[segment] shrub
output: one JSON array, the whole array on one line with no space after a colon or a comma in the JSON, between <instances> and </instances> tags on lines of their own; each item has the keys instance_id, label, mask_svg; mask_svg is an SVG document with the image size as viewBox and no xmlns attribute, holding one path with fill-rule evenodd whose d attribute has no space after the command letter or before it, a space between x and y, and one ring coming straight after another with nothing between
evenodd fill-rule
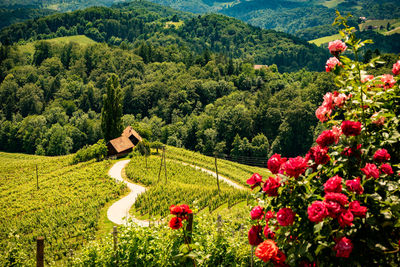
<instances>
[{"instance_id":1,"label":"shrub","mask_svg":"<svg viewBox=\"0 0 400 267\"><path fill-rule=\"evenodd\" d=\"M311 148L306 156L287 159L277 155L272 156L268 163L276 177L269 177L265 182L259 175L255 175L247 181L251 186L259 189L255 195L260 205L252 209L251 214L253 225L249 232L249 242L257 247L255 253L261 260L278 265L282 264L310 266L398 266L400 262L399 243L400 235L399 138L399 94L399 78L388 74L376 77L367 74L367 70L373 69L379 58L374 59L366 65L358 61L358 55L361 47L370 42L358 40L344 18L339 13L334 23L343 25L345 29L340 32L345 41L338 40L329 44L329 48L337 64L330 64L334 59L328 60L327 71L336 75L335 82L339 88L337 92L328 92L324 97L323 103L316 111L317 118L322 122L325 129L317 139L317 145ZM355 61L343 55L346 48L354 53ZM398 74L400 65L400 60L393 67L393 74Z\"/></svg>"},{"instance_id":2,"label":"shrub","mask_svg":"<svg viewBox=\"0 0 400 267\"><path fill-rule=\"evenodd\" d=\"M104 139L100 139L96 144L90 146L86 146L79 150L77 152L74 156L71 163L75 164L79 162L83 162L88 161L92 159L96 159L98 161L103 160L107 155L107 147L105 142Z\"/></svg>"}]
</instances>

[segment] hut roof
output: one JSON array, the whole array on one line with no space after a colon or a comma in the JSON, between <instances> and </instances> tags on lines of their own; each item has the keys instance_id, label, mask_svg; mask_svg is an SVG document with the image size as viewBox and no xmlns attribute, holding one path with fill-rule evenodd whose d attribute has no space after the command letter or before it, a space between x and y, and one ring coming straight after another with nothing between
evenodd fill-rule
<instances>
[{"instance_id":1,"label":"hut roof","mask_svg":"<svg viewBox=\"0 0 400 267\"><path fill-rule=\"evenodd\" d=\"M134 147L134 145L130 140L129 138L125 136L121 136L121 137L116 138L109 141L114 148L119 153Z\"/></svg>"},{"instance_id":2,"label":"hut roof","mask_svg":"<svg viewBox=\"0 0 400 267\"><path fill-rule=\"evenodd\" d=\"M139 142L143 140L142 139L140 135L130 126L129 126L125 128L122 134L122 136L124 136L128 138L132 135L136 138Z\"/></svg>"},{"instance_id":3,"label":"hut roof","mask_svg":"<svg viewBox=\"0 0 400 267\"><path fill-rule=\"evenodd\" d=\"M262 68L268 68L268 66L266 65L253 65L253 69L256 70L258 70Z\"/></svg>"}]
</instances>

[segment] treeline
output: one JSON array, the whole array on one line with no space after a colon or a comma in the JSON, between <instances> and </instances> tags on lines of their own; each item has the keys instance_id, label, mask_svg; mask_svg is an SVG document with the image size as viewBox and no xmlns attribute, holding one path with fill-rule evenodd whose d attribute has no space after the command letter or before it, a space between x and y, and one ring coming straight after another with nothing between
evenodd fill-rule
<instances>
[{"instance_id":1,"label":"treeline","mask_svg":"<svg viewBox=\"0 0 400 267\"><path fill-rule=\"evenodd\" d=\"M191 51L197 54L207 51L221 53L233 58L249 58L258 64L278 64L280 71L293 71L305 68L312 70L323 70L323 65L328 56L327 52L307 42L286 34L250 26L237 20L219 15L208 15L193 17L184 13L146 2L137 1L127 4L120 4L112 8L90 8L83 11L76 11L71 13L57 14L25 23L16 24L2 30L0 34L0 41L4 44L9 44L24 40L35 40L72 35L83 34L99 42L106 42L112 45L136 46L145 40L155 47L175 45L178 49L173 53L178 53L182 49ZM179 27L166 27L166 21L180 20L184 23ZM152 59L160 62L163 60L156 58Z\"/></svg>"},{"instance_id":2,"label":"treeline","mask_svg":"<svg viewBox=\"0 0 400 267\"><path fill-rule=\"evenodd\" d=\"M21 22L29 19L33 19L49 15L55 13L53 10L45 9L24 8L10 9L0 8L0 17L2 18L0 21L0 29L15 23Z\"/></svg>"}]
</instances>

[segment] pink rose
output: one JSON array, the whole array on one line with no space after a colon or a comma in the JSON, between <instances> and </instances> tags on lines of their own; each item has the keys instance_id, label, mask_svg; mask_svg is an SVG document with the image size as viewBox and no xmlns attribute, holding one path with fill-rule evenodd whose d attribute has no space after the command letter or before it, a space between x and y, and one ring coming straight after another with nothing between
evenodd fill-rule
<instances>
[{"instance_id":1,"label":"pink rose","mask_svg":"<svg viewBox=\"0 0 400 267\"><path fill-rule=\"evenodd\" d=\"M268 168L273 174L277 174L278 173L281 166L285 161L286 163L286 158L281 158L281 155L277 154L275 154L269 158L267 165L268 163Z\"/></svg>"},{"instance_id":2,"label":"pink rose","mask_svg":"<svg viewBox=\"0 0 400 267\"><path fill-rule=\"evenodd\" d=\"M333 94L330 92L329 92L325 94L323 98L324 100L322 104L322 106L329 107L327 108L333 109L334 107L334 94Z\"/></svg>"},{"instance_id":3,"label":"pink rose","mask_svg":"<svg viewBox=\"0 0 400 267\"><path fill-rule=\"evenodd\" d=\"M338 240L336 240L336 244L333 249L336 251L336 257L343 257L348 258L350 255L352 251L353 247L351 240L345 237L343 237Z\"/></svg>"},{"instance_id":4,"label":"pink rose","mask_svg":"<svg viewBox=\"0 0 400 267\"><path fill-rule=\"evenodd\" d=\"M322 147L326 147L334 143L335 141L335 134L330 130L326 130L322 132L316 140L316 143Z\"/></svg>"},{"instance_id":5,"label":"pink rose","mask_svg":"<svg viewBox=\"0 0 400 267\"><path fill-rule=\"evenodd\" d=\"M359 176L358 178L352 180L348 180L346 181L346 185L349 191L352 191L357 193L358 194L363 194L363 190L364 190L361 184Z\"/></svg>"},{"instance_id":6,"label":"pink rose","mask_svg":"<svg viewBox=\"0 0 400 267\"><path fill-rule=\"evenodd\" d=\"M374 79L374 76L372 75L363 75L361 79L361 82L364 83L365 83Z\"/></svg>"},{"instance_id":7,"label":"pink rose","mask_svg":"<svg viewBox=\"0 0 400 267\"><path fill-rule=\"evenodd\" d=\"M292 177L297 178L302 174L304 173L307 167L307 161L303 158L299 156L295 158L291 158L285 163L284 168L285 171L288 176Z\"/></svg>"},{"instance_id":8,"label":"pink rose","mask_svg":"<svg viewBox=\"0 0 400 267\"><path fill-rule=\"evenodd\" d=\"M367 180L368 179L372 177L376 179L379 178L380 173L379 170L375 164L373 164L367 163L365 167L360 170L367 176Z\"/></svg>"},{"instance_id":9,"label":"pink rose","mask_svg":"<svg viewBox=\"0 0 400 267\"><path fill-rule=\"evenodd\" d=\"M311 222L315 222L316 223L321 222L324 218L328 216L328 212L324 202L320 201L314 201L311 206L308 207L308 217Z\"/></svg>"},{"instance_id":10,"label":"pink rose","mask_svg":"<svg viewBox=\"0 0 400 267\"><path fill-rule=\"evenodd\" d=\"M347 99L348 98L345 94L341 93L339 94L333 94L335 95L334 102L335 105L340 108L344 105L344 103Z\"/></svg>"},{"instance_id":11,"label":"pink rose","mask_svg":"<svg viewBox=\"0 0 400 267\"><path fill-rule=\"evenodd\" d=\"M255 173L245 182L252 187L250 188L253 189L257 186L259 186L262 182L262 176L257 173Z\"/></svg>"},{"instance_id":12,"label":"pink rose","mask_svg":"<svg viewBox=\"0 0 400 267\"><path fill-rule=\"evenodd\" d=\"M262 219L264 212L264 208L259 206L257 206L253 208L250 213L252 221L253 220L257 220Z\"/></svg>"},{"instance_id":13,"label":"pink rose","mask_svg":"<svg viewBox=\"0 0 400 267\"><path fill-rule=\"evenodd\" d=\"M347 48L346 44L343 41L339 40L334 40L336 41L329 42L328 47L329 50L332 55L337 56L346 50Z\"/></svg>"},{"instance_id":14,"label":"pink rose","mask_svg":"<svg viewBox=\"0 0 400 267\"><path fill-rule=\"evenodd\" d=\"M316 111L315 113L317 118L322 122L325 122L330 116L332 112L332 109L328 107L324 106L320 106Z\"/></svg>"},{"instance_id":15,"label":"pink rose","mask_svg":"<svg viewBox=\"0 0 400 267\"><path fill-rule=\"evenodd\" d=\"M334 126L332 128L332 133L334 134L335 138L335 143L337 144L339 141L341 134L342 136L342 132L341 128Z\"/></svg>"},{"instance_id":16,"label":"pink rose","mask_svg":"<svg viewBox=\"0 0 400 267\"><path fill-rule=\"evenodd\" d=\"M346 226L351 226L354 219L354 216L350 210L343 210L340 214L338 218L339 225L343 228Z\"/></svg>"},{"instance_id":17,"label":"pink rose","mask_svg":"<svg viewBox=\"0 0 400 267\"><path fill-rule=\"evenodd\" d=\"M352 201L349 205L349 210L354 216L361 217L365 217L368 210L368 208L364 206L361 206L359 201Z\"/></svg>"},{"instance_id":18,"label":"pink rose","mask_svg":"<svg viewBox=\"0 0 400 267\"><path fill-rule=\"evenodd\" d=\"M383 87L385 88L383 89L388 89L393 87L396 82L393 77L393 76L389 74L384 74L386 75L382 75L381 80L382 83L384 83Z\"/></svg>"},{"instance_id":19,"label":"pink rose","mask_svg":"<svg viewBox=\"0 0 400 267\"><path fill-rule=\"evenodd\" d=\"M361 132L361 126L362 126L360 122L348 121L343 121L341 127L343 134L345 134L347 136L356 136L360 134Z\"/></svg>"},{"instance_id":20,"label":"pink rose","mask_svg":"<svg viewBox=\"0 0 400 267\"><path fill-rule=\"evenodd\" d=\"M394 75L398 75L400 72L400 60L399 60L394 64L393 65L392 71Z\"/></svg>"},{"instance_id":21,"label":"pink rose","mask_svg":"<svg viewBox=\"0 0 400 267\"><path fill-rule=\"evenodd\" d=\"M386 149L380 149L376 151L373 157L373 160L379 163L385 162L389 160L390 160L390 155Z\"/></svg>"},{"instance_id":22,"label":"pink rose","mask_svg":"<svg viewBox=\"0 0 400 267\"><path fill-rule=\"evenodd\" d=\"M282 226L286 226L291 225L293 224L295 216L295 213L289 208L283 208L279 210L276 215L277 215L277 219L278 223Z\"/></svg>"},{"instance_id":23,"label":"pink rose","mask_svg":"<svg viewBox=\"0 0 400 267\"><path fill-rule=\"evenodd\" d=\"M382 164L380 168L381 172L382 172L388 175L393 175L394 173L392 169L391 165L384 163L386 164Z\"/></svg>"},{"instance_id":24,"label":"pink rose","mask_svg":"<svg viewBox=\"0 0 400 267\"><path fill-rule=\"evenodd\" d=\"M280 182L280 178L279 177L273 178L274 177L269 177L264 184L263 191L269 196L278 196L278 188L279 188L281 184Z\"/></svg>"},{"instance_id":25,"label":"pink rose","mask_svg":"<svg viewBox=\"0 0 400 267\"><path fill-rule=\"evenodd\" d=\"M324 187L325 193L332 192L336 193L340 193L342 190L342 179L340 176L336 175L330 178L325 182Z\"/></svg>"}]
</instances>

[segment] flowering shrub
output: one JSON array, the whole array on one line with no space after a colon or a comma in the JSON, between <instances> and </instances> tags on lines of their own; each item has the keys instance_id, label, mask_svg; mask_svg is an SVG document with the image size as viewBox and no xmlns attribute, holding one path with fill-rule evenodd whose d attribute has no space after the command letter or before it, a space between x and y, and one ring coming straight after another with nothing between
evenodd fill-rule
<instances>
[{"instance_id":1,"label":"flowering shrub","mask_svg":"<svg viewBox=\"0 0 400 267\"><path fill-rule=\"evenodd\" d=\"M274 176L264 179L256 173L247 181L257 193L258 205L251 212L251 219L253 223L248 235L250 244L256 246L255 255L264 262L270 262L277 266L319 266L323 265L344 266L398 266L400 262L399 244L400 234L400 193L399 178L400 138L399 129L400 101L399 78L388 74L376 77L367 73L379 59L373 59L368 65L357 61L360 48L370 41L362 41L356 38L351 27L347 26L347 20L338 13L335 23L345 26L341 33L345 42L339 40L329 43L329 49L333 57L329 59L326 65L327 71L335 74L338 91L325 94L322 105L316 110L316 116L323 124L325 129L316 140L317 145L311 148L305 157L285 158L275 153L268 161L268 167ZM393 65L393 75L400 75L400 60ZM346 50L353 53L354 61L342 54Z\"/></svg>"}]
</instances>

